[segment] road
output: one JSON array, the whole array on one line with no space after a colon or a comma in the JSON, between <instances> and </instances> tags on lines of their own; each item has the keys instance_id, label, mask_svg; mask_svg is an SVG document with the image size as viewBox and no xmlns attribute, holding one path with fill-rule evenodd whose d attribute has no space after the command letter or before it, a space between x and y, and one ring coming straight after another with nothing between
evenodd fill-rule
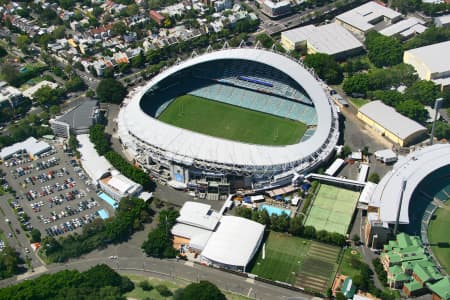
<instances>
[{"instance_id":1,"label":"road","mask_svg":"<svg viewBox=\"0 0 450 300\"><path fill-rule=\"evenodd\" d=\"M103 263L108 265L122 274L134 274L161 278L167 280L180 279L189 282L193 282L201 280L207 280L215 284L220 288L224 290L243 295L256 299L284 299L293 298L302 300L313 299L312 296L287 289L275 286L212 268L196 264L189 263L182 260L162 260L148 257L141 251L140 246L147 235L152 225L147 225L145 230L135 233L130 240L126 243L115 245L110 245L106 249L96 250L78 259L74 259L64 264L52 264L48 265L44 268L39 268L33 273L28 273L17 278L10 278L0 282L0 288L13 284L23 280L37 277L43 274L56 272L67 269L75 269L83 271L95 265ZM118 256L118 260L112 260L108 258L111 256Z\"/></svg>"}]
</instances>

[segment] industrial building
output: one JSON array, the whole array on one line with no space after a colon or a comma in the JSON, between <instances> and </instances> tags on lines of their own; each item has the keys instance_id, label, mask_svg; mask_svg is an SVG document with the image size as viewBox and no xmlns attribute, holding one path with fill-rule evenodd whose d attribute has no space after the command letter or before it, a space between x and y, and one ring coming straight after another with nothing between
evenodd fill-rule
<instances>
[{"instance_id":1,"label":"industrial building","mask_svg":"<svg viewBox=\"0 0 450 300\"><path fill-rule=\"evenodd\" d=\"M49 122L51 127L53 131L56 136L67 137L71 134L75 134L75 135L88 133L90 127L95 123L99 122L100 118L100 111L98 105L98 101L94 100L82 100L81 104L76 106L68 112L63 115L50 120Z\"/></svg>"},{"instance_id":2,"label":"industrial building","mask_svg":"<svg viewBox=\"0 0 450 300\"><path fill-rule=\"evenodd\" d=\"M423 33L427 28L424 21L414 17L411 17L406 19L402 20L379 31L382 34L386 36L397 36L404 40L409 38L417 34Z\"/></svg>"},{"instance_id":3,"label":"industrial building","mask_svg":"<svg viewBox=\"0 0 450 300\"><path fill-rule=\"evenodd\" d=\"M423 139L427 132L427 128L416 122L400 114L393 108L384 104L381 100L375 100L377 101L372 101L362 106L357 113L357 117L361 120L368 126L373 129L381 135L386 137L391 141L403 147L413 144Z\"/></svg>"},{"instance_id":4,"label":"industrial building","mask_svg":"<svg viewBox=\"0 0 450 300\"><path fill-rule=\"evenodd\" d=\"M436 27L445 27L450 26L450 14L441 16L435 18L434 21Z\"/></svg>"},{"instance_id":5,"label":"industrial building","mask_svg":"<svg viewBox=\"0 0 450 300\"><path fill-rule=\"evenodd\" d=\"M282 32L281 35L281 45L288 51L297 50L300 48L306 48L308 54L321 53L327 54L333 56L337 59L343 59L353 55L360 54L363 50L363 44L344 28L338 24L334 23L331 23L326 25L320 26L310 25Z\"/></svg>"},{"instance_id":6,"label":"industrial building","mask_svg":"<svg viewBox=\"0 0 450 300\"><path fill-rule=\"evenodd\" d=\"M10 86L4 81L0 81L0 107L9 106L13 108L19 105L23 100L23 95L21 91L16 88L12 86Z\"/></svg>"},{"instance_id":7,"label":"industrial building","mask_svg":"<svg viewBox=\"0 0 450 300\"><path fill-rule=\"evenodd\" d=\"M364 38L365 34L372 30L376 30L378 31L395 23L402 19L401 13L395 11L374 1L371 1L337 16L336 17L336 22L344 27L360 38Z\"/></svg>"},{"instance_id":8,"label":"industrial building","mask_svg":"<svg viewBox=\"0 0 450 300\"><path fill-rule=\"evenodd\" d=\"M33 159L37 157L41 154L50 150L51 150L51 146L47 143L42 141L39 141L33 137L30 137L24 141L2 148L0 152L0 160L6 160L12 157L13 155L23 153L25 152Z\"/></svg>"},{"instance_id":9,"label":"industrial building","mask_svg":"<svg viewBox=\"0 0 450 300\"><path fill-rule=\"evenodd\" d=\"M403 62L412 65L415 69L419 77L424 80L431 80L442 87L444 89L450 87L450 59L447 59L450 52L450 40L445 42L439 43L426 46L405 51L404 53Z\"/></svg>"},{"instance_id":10,"label":"industrial building","mask_svg":"<svg viewBox=\"0 0 450 300\"><path fill-rule=\"evenodd\" d=\"M212 210L210 205L194 202L186 202L180 211L180 215L177 219L177 223L173 227L170 232L174 235L173 243L175 248L180 250L180 254L188 256L193 253L195 258L199 255L199 262L218 267L245 272L246 268L258 250L263 238L265 226L253 221L239 217L222 215L223 208L220 213Z\"/></svg>"}]
</instances>

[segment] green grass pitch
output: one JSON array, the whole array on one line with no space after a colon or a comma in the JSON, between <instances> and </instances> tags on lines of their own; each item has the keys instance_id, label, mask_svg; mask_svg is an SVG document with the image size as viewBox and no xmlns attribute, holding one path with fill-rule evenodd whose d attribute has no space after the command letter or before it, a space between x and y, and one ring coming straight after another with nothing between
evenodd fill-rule
<instances>
[{"instance_id":1,"label":"green grass pitch","mask_svg":"<svg viewBox=\"0 0 450 300\"><path fill-rule=\"evenodd\" d=\"M280 281L292 284L299 287L307 288L324 293L326 289L332 281L338 266L336 262L340 252L340 248L284 234L271 231L265 241L265 258L262 257L263 249L259 250L257 257L249 272L267 279Z\"/></svg>"},{"instance_id":2,"label":"green grass pitch","mask_svg":"<svg viewBox=\"0 0 450 300\"><path fill-rule=\"evenodd\" d=\"M450 236L448 232L450 225L450 207L448 204L442 208L438 208L435 213L435 216L431 220L428 229L428 235L431 246L432 251L446 271L450 273Z\"/></svg>"},{"instance_id":3,"label":"green grass pitch","mask_svg":"<svg viewBox=\"0 0 450 300\"><path fill-rule=\"evenodd\" d=\"M299 122L227 104L191 95L184 95L179 97L168 106L161 114L158 119L164 122L172 125L208 135L241 142L264 145L286 145L298 143L301 138L307 129L306 124Z\"/></svg>"}]
</instances>

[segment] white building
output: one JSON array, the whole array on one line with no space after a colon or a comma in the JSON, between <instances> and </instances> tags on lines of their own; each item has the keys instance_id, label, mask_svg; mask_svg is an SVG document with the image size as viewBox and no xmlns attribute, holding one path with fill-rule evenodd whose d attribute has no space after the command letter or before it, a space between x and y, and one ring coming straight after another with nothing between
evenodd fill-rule
<instances>
[{"instance_id":1,"label":"white building","mask_svg":"<svg viewBox=\"0 0 450 300\"><path fill-rule=\"evenodd\" d=\"M407 39L417 34L423 33L427 28L424 24L425 22L414 17L411 17L400 21L383 29L378 32L386 36L398 36L403 39Z\"/></svg>"},{"instance_id":2,"label":"white building","mask_svg":"<svg viewBox=\"0 0 450 300\"><path fill-rule=\"evenodd\" d=\"M12 107L16 107L23 99L23 95L21 91L14 87L7 85L7 83L1 80L0 85L0 106L3 106L8 105Z\"/></svg>"},{"instance_id":3,"label":"white building","mask_svg":"<svg viewBox=\"0 0 450 300\"><path fill-rule=\"evenodd\" d=\"M337 16L336 17L336 22L352 32L362 38L366 34L370 31L375 29L377 24L384 22L385 27L402 19L402 15L400 13L393 10L376 2L371 1Z\"/></svg>"},{"instance_id":4,"label":"white building","mask_svg":"<svg viewBox=\"0 0 450 300\"><path fill-rule=\"evenodd\" d=\"M236 270L241 270L245 272L248 265L258 250L263 238L265 226L256 222L244 218L232 216L223 216L216 231L213 232L201 254L202 260L215 266Z\"/></svg>"},{"instance_id":5,"label":"white building","mask_svg":"<svg viewBox=\"0 0 450 300\"><path fill-rule=\"evenodd\" d=\"M292 11L290 1L286 0L280 1L264 0L262 4L262 12L269 16L273 18L282 16L288 14Z\"/></svg>"},{"instance_id":6,"label":"white building","mask_svg":"<svg viewBox=\"0 0 450 300\"><path fill-rule=\"evenodd\" d=\"M360 53L363 49L363 44L348 31L340 25L335 23L319 26L309 25L282 32L281 35L281 44L286 50L290 51L298 49L300 47L306 47L308 54L323 53L339 58L345 58L352 55Z\"/></svg>"},{"instance_id":7,"label":"white building","mask_svg":"<svg viewBox=\"0 0 450 300\"><path fill-rule=\"evenodd\" d=\"M39 141L33 137L30 137L24 141L17 143L7 147L2 148L0 152L0 159L4 160L8 159L14 155L14 154L26 152L30 155L30 157L34 158L43 153L49 151L51 147L47 142Z\"/></svg>"},{"instance_id":8,"label":"white building","mask_svg":"<svg viewBox=\"0 0 450 300\"><path fill-rule=\"evenodd\" d=\"M115 200L118 201L123 198L132 197L138 195L142 190L142 186L136 183L130 179L119 173L119 172L115 170L111 172L111 176L104 178L99 181L101 189L109 195Z\"/></svg>"},{"instance_id":9,"label":"white building","mask_svg":"<svg viewBox=\"0 0 450 300\"><path fill-rule=\"evenodd\" d=\"M438 27L445 27L450 26L450 13L449 15L445 15L438 17L435 18L434 22L437 28Z\"/></svg>"},{"instance_id":10,"label":"white building","mask_svg":"<svg viewBox=\"0 0 450 300\"><path fill-rule=\"evenodd\" d=\"M444 88L450 86L450 59L448 59L450 51L450 41L439 43L404 51L403 62L412 65L415 69L419 77L424 80L431 80L437 84L441 85Z\"/></svg>"}]
</instances>

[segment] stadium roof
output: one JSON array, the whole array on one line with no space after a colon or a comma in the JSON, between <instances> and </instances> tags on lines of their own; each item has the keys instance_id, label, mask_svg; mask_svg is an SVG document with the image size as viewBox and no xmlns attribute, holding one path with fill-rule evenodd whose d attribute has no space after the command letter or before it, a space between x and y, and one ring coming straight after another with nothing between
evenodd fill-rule
<instances>
[{"instance_id":1,"label":"stadium roof","mask_svg":"<svg viewBox=\"0 0 450 300\"><path fill-rule=\"evenodd\" d=\"M408 53L416 58L416 60L420 60L420 63L426 66L432 74L435 73L445 73L450 72L450 59L443 59L443 57L447 57L450 52L450 40L445 42L439 43L426 46L405 51L405 53Z\"/></svg>"},{"instance_id":2,"label":"stadium roof","mask_svg":"<svg viewBox=\"0 0 450 300\"><path fill-rule=\"evenodd\" d=\"M57 119L57 121L63 122L68 124L71 128L76 130L81 129L88 128L93 125L94 121L93 115L98 103L97 101L93 100L83 100L82 103L64 115Z\"/></svg>"},{"instance_id":3,"label":"stadium roof","mask_svg":"<svg viewBox=\"0 0 450 300\"><path fill-rule=\"evenodd\" d=\"M81 159L80 160L84 170L88 173L89 177L95 181L97 181L102 178L105 174L109 173L114 167L108 162L104 156L100 156L96 150L95 150L94 146L90 140L88 134L83 134L81 135L77 135L77 139L79 143L80 147L78 149L81 155Z\"/></svg>"},{"instance_id":4,"label":"stadium roof","mask_svg":"<svg viewBox=\"0 0 450 300\"><path fill-rule=\"evenodd\" d=\"M419 131L423 131L427 128L418 123L404 116L399 113L393 108L384 104L381 100L375 100L377 101L372 101L362 106L359 111L380 125L387 130L391 132L401 139L405 139Z\"/></svg>"},{"instance_id":5,"label":"stadium roof","mask_svg":"<svg viewBox=\"0 0 450 300\"><path fill-rule=\"evenodd\" d=\"M426 285L432 292L436 294L443 299L447 300L450 299L450 276L447 276L437 282L433 283L426 283Z\"/></svg>"},{"instance_id":6,"label":"stadium roof","mask_svg":"<svg viewBox=\"0 0 450 300\"><path fill-rule=\"evenodd\" d=\"M359 29L361 31L366 32L374 28L375 26L371 24L373 22L377 20L382 17L390 19L395 19L401 17L401 14L391 9L372 1L345 12L337 16L336 19L348 24L355 28Z\"/></svg>"},{"instance_id":7,"label":"stadium roof","mask_svg":"<svg viewBox=\"0 0 450 300\"><path fill-rule=\"evenodd\" d=\"M124 145L134 144L132 135L159 149L163 149L166 157L172 156L175 161L192 165L192 158L205 162L213 162L232 165L253 166L263 166L284 165L308 159L314 153L322 153L324 144L331 140L330 134L333 121L331 107L326 94L315 78L306 70L289 58L266 50L243 48L229 49L203 54L173 66L154 77L145 87L140 89L128 103L124 102L124 108L120 111L118 119L118 131ZM300 84L314 103L318 117L318 124L314 135L305 141L293 145L279 146L267 146L243 143L227 140L198 133L164 123L148 115L141 109L140 104L141 99L148 89L167 77L179 71L193 66L200 63L225 59L239 59L252 61L268 65L285 73Z\"/></svg>"},{"instance_id":8,"label":"stadium roof","mask_svg":"<svg viewBox=\"0 0 450 300\"><path fill-rule=\"evenodd\" d=\"M223 216L217 229L211 236L206 246L201 254L205 258L214 262L232 266L245 267L251 260L256 252L264 233L265 226L253 221L244 218L232 216Z\"/></svg>"},{"instance_id":9,"label":"stadium roof","mask_svg":"<svg viewBox=\"0 0 450 300\"><path fill-rule=\"evenodd\" d=\"M295 43L305 41L316 51L320 53L324 53L330 55L334 55L354 49L363 47L362 43L357 39L347 30L338 24L334 23L330 23L330 24L319 26L310 25L282 32L282 36L286 36L291 41Z\"/></svg>"},{"instance_id":10,"label":"stadium roof","mask_svg":"<svg viewBox=\"0 0 450 300\"><path fill-rule=\"evenodd\" d=\"M209 230L214 230L219 222L221 216L216 211L212 210L210 205L191 201L187 201L183 206L180 211L180 215L177 219L178 222L186 224Z\"/></svg>"},{"instance_id":11,"label":"stadium roof","mask_svg":"<svg viewBox=\"0 0 450 300\"><path fill-rule=\"evenodd\" d=\"M450 164L450 144L437 144L416 151L401 159L394 165L393 170L389 171L381 180L377 186L373 195L369 202L369 206L379 207L379 217L381 221L389 223L395 223L397 214L399 208L402 186L402 182L406 180L406 183L400 210L400 223L409 224L408 210L411 198L413 193L420 182L431 173Z\"/></svg>"}]
</instances>

